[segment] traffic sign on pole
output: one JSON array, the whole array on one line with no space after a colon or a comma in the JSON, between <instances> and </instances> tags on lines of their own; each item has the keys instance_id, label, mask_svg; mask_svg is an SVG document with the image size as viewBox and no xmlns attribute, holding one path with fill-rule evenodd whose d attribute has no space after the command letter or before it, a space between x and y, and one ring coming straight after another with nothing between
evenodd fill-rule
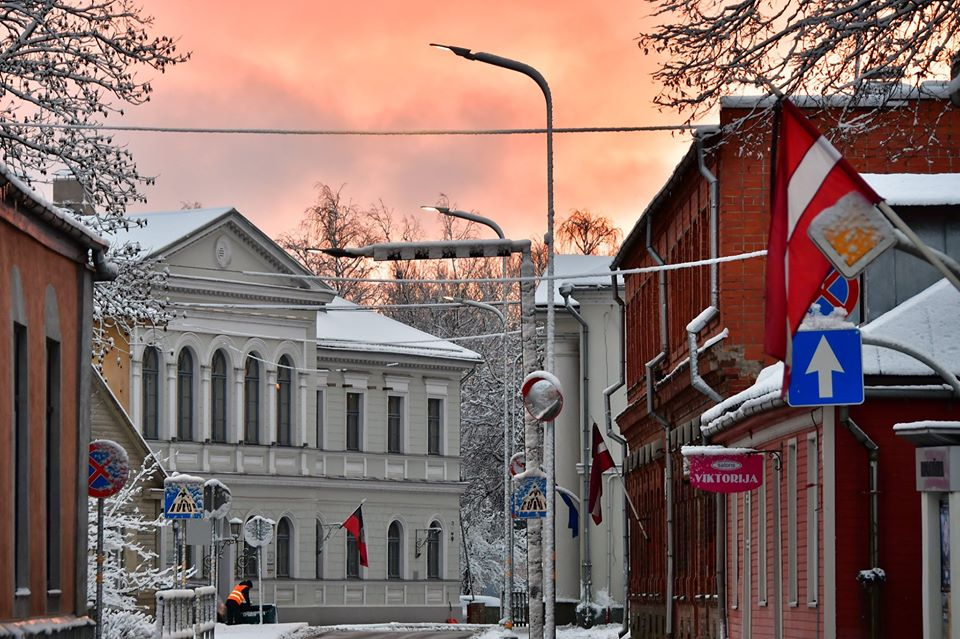
<instances>
[{"instance_id":1,"label":"traffic sign on pole","mask_svg":"<svg viewBox=\"0 0 960 639\"><path fill-rule=\"evenodd\" d=\"M176 475L165 480L164 485L165 489L164 498L164 516L169 519L201 519L204 514L204 497L203 482L202 478L185 475Z\"/></svg>"},{"instance_id":2,"label":"traffic sign on pole","mask_svg":"<svg viewBox=\"0 0 960 639\"><path fill-rule=\"evenodd\" d=\"M792 353L792 369L788 394L788 403L792 406L814 406L859 404L864 402L864 390L860 330L853 328L845 329L799 331L794 335Z\"/></svg>"},{"instance_id":3,"label":"traffic sign on pole","mask_svg":"<svg viewBox=\"0 0 960 639\"><path fill-rule=\"evenodd\" d=\"M814 302L819 309L820 314L830 316L836 308L843 308L846 316L850 315L858 304L860 292L859 279L844 277L833 268L825 279L821 286L818 297Z\"/></svg>"},{"instance_id":4,"label":"traffic sign on pole","mask_svg":"<svg viewBox=\"0 0 960 639\"><path fill-rule=\"evenodd\" d=\"M128 478L129 468L127 453L119 444L109 440L93 440L89 446L88 473L88 496L96 498L105 498L113 495L123 488Z\"/></svg>"},{"instance_id":5,"label":"traffic sign on pole","mask_svg":"<svg viewBox=\"0 0 960 639\"><path fill-rule=\"evenodd\" d=\"M515 517L523 519L545 518L547 516L546 477L540 476L532 476L522 479L514 492L513 511Z\"/></svg>"}]
</instances>

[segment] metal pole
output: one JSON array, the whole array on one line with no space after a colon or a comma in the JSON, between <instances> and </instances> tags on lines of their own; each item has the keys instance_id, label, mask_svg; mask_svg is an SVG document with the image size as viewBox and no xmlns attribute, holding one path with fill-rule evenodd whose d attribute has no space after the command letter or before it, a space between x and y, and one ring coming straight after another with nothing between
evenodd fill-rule
<instances>
[{"instance_id":1,"label":"metal pole","mask_svg":"<svg viewBox=\"0 0 960 639\"><path fill-rule=\"evenodd\" d=\"M104 498L97 498L97 543L96 604L96 639L102 639L103 627L103 580L104 558Z\"/></svg>"},{"instance_id":2,"label":"metal pole","mask_svg":"<svg viewBox=\"0 0 960 639\"><path fill-rule=\"evenodd\" d=\"M262 546L258 546L257 553L258 592L259 608L259 624L263 625L263 604L264 594L262 588Z\"/></svg>"}]
</instances>

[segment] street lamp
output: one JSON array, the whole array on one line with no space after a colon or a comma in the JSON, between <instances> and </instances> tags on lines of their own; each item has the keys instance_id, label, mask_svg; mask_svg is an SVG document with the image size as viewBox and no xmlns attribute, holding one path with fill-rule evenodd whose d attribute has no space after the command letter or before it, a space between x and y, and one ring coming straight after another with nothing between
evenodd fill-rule
<instances>
[{"instance_id":1,"label":"street lamp","mask_svg":"<svg viewBox=\"0 0 960 639\"><path fill-rule=\"evenodd\" d=\"M444 296L444 300L458 303L494 313L502 324L501 346L503 365L503 474L504 488L503 492L505 556L504 561L504 598L501 616L505 619L504 626L512 629L513 547L513 533L510 503L511 499L511 477L509 468L512 451L512 425L509 415L509 357L507 349L507 336L508 328L505 313L490 304L474 300Z\"/></svg>"},{"instance_id":2,"label":"street lamp","mask_svg":"<svg viewBox=\"0 0 960 639\"><path fill-rule=\"evenodd\" d=\"M513 627L512 610L513 572L514 560L513 531L510 502L512 493L509 469L510 458L512 453L513 433L512 422L509 417L507 369L508 357L506 352L507 344L507 325L505 315L493 306L471 300L459 300L464 304L491 311L498 315L503 325L503 338L502 345L504 361L504 485L504 538L507 546L505 550L503 610L502 618L505 619L504 627L509 628ZM492 229L500 239L506 239L502 229L494 220L475 213L439 206L421 206L422 210L436 212L446 216L463 219L484 225ZM505 309L508 298L508 257L504 256L502 260L502 286L501 295Z\"/></svg>"},{"instance_id":3,"label":"street lamp","mask_svg":"<svg viewBox=\"0 0 960 639\"><path fill-rule=\"evenodd\" d=\"M547 164L547 229L545 240L547 251L547 310L546 353L545 363L547 372L554 373L555 329L554 250L553 135L553 109L551 92L543 75L531 66L515 60L484 52L476 52L464 47L432 43L433 47L447 50L467 60L477 61L524 74L536 83L544 95L546 110ZM544 532L547 542L543 568L547 576L544 591L546 606L543 628L545 635L550 639L555 636L553 612L555 594L554 589L554 568L553 545L555 506L554 447L554 431L552 423L544 423L544 461L547 477L547 519ZM539 611L535 605L535 613L531 614L531 630L533 635L539 635ZM530 562L536 562L535 571L539 568L539 557L533 557ZM528 464L537 465L540 460L528 458ZM539 593L532 593L531 601L539 601Z\"/></svg>"}]
</instances>

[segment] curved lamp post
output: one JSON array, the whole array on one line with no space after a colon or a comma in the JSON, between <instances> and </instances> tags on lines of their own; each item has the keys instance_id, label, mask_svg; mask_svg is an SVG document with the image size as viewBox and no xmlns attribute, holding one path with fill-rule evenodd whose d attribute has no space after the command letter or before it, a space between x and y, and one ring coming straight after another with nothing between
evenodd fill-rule
<instances>
[{"instance_id":1,"label":"curved lamp post","mask_svg":"<svg viewBox=\"0 0 960 639\"><path fill-rule=\"evenodd\" d=\"M547 164L547 230L545 238L547 250L547 315L545 364L547 372L554 373L555 329L555 301L553 241L554 224L553 161L553 108L551 91L543 75L530 65L494 54L473 51L464 47L432 43L433 47L447 50L467 60L477 61L524 74L535 82L544 94L546 108ZM550 639L555 636L553 613L554 591L554 567L553 546L555 505L554 448L554 430L552 424L544 424L544 464L547 476L547 515L544 533L546 544L543 569L547 577L544 581L544 597L546 605L543 626L544 635ZM538 634L536 614L531 614L531 636L535 638ZM540 460L528 459L528 464ZM532 602L539 597L530 597Z\"/></svg>"}]
</instances>

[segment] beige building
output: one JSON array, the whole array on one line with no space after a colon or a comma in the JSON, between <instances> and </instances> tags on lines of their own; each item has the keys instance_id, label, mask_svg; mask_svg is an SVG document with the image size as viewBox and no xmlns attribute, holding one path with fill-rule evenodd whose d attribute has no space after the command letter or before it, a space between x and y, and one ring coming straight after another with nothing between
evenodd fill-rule
<instances>
[{"instance_id":1,"label":"beige building","mask_svg":"<svg viewBox=\"0 0 960 639\"><path fill-rule=\"evenodd\" d=\"M460 379L480 360L477 354L341 300L234 209L222 208L143 214L148 225L119 238L140 242L144 255L159 259L170 273L167 297L179 316L163 329L139 328L129 337L128 358L105 374L150 447L166 458L168 471L219 479L233 491L230 518L268 517L276 523L273 540L264 553L262 593L256 588L252 599L278 605L280 620L319 623L386 620L442 621L459 594L460 405ZM254 560L239 557L236 544L216 544L221 555L221 599L231 579L256 573ZM357 546L339 525L362 502L369 567L360 567ZM192 559L201 571L209 548L209 530L188 532ZM170 540L164 539L168 562L173 558Z\"/></svg>"}]
</instances>

